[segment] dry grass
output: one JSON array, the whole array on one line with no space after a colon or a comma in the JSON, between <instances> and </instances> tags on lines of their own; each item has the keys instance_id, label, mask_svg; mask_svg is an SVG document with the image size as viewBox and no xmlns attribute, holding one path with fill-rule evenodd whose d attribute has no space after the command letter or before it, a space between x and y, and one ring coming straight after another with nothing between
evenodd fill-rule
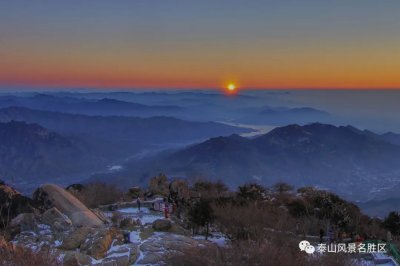
<instances>
[{"instance_id":1,"label":"dry grass","mask_svg":"<svg viewBox=\"0 0 400 266\"><path fill-rule=\"evenodd\" d=\"M292 231L295 228L296 220L289 215L287 211L277 206L265 203L258 202L258 204L237 205L232 203L221 205L214 205L214 212L216 217L215 221L215 225L222 230L222 231L233 239L240 240L251 240L261 242L265 239L266 228L278 230Z\"/></svg>"},{"instance_id":2,"label":"dry grass","mask_svg":"<svg viewBox=\"0 0 400 266\"><path fill-rule=\"evenodd\" d=\"M298 246L298 241L284 235L277 235L267 242L262 243L258 243L251 241L239 241L233 242L231 246L223 247L219 247L215 245L210 245L203 248L194 248L188 249L182 254L177 254L169 258L168 265L187 266L234 266L238 265L243 266L322 266L350 266L354 264L350 256L339 254L327 254L323 256L311 256L299 251Z\"/></svg>"},{"instance_id":3,"label":"dry grass","mask_svg":"<svg viewBox=\"0 0 400 266\"><path fill-rule=\"evenodd\" d=\"M46 266L56 266L63 265L58 261L57 261L56 257L48 252L41 252L35 253L30 250L19 247L0 247L0 266L31 266L35 265Z\"/></svg>"},{"instance_id":4,"label":"dry grass","mask_svg":"<svg viewBox=\"0 0 400 266\"><path fill-rule=\"evenodd\" d=\"M351 265L351 261L349 257L338 254L330 254L323 256L312 257L303 252L299 251L298 244L303 238L297 234L317 233L323 221L310 217L299 218L294 216L278 202L255 201L242 204L231 202L223 204L213 204L213 210L215 214L215 226L228 236L232 240L230 245L226 247L220 247L213 245L208 246L204 248L194 248L186 250L183 254L178 254L169 259L168 263L172 265L263 265L284 266L288 265L305 266L330 265L334 266L339 265L344 266Z\"/></svg>"},{"instance_id":5,"label":"dry grass","mask_svg":"<svg viewBox=\"0 0 400 266\"><path fill-rule=\"evenodd\" d=\"M304 266L309 265L305 255L296 249L296 245L292 245L289 243L279 246L274 243L257 243L245 241L240 241L229 247L208 246L204 248L195 248L187 250L183 255L178 255L169 259L169 263L172 265L208 265L212 266L221 265L247 265L262 266L267 265L280 266L293 265Z\"/></svg>"}]
</instances>

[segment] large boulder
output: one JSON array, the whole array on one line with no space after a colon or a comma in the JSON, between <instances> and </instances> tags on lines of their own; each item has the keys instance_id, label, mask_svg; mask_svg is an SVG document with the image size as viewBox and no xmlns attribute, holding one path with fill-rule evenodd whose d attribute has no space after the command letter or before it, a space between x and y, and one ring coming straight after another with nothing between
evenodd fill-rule
<instances>
[{"instance_id":1,"label":"large boulder","mask_svg":"<svg viewBox=\"0 0 400 266\"><path fill-rule=\"evenodd\" d=\"M153 222L152 227L155 231L167 231L171 229L172 225L171 221L166 219L158 219Z\"/></svg>"},{"instance_id":2,"label":"large boulder","mask_svg":"<svg viewBox=\"0 0 400 266\"><path fill-rule=\"evenodd\" d=\"M68 192L64 189L56 185L52 184L46 184L34 192L34 200L41 203L47 209L55 207L60 211L69 217L72 222L73 226L104 227L104 222L81 202L74 196Z\"/></svg>"}]
</instances>

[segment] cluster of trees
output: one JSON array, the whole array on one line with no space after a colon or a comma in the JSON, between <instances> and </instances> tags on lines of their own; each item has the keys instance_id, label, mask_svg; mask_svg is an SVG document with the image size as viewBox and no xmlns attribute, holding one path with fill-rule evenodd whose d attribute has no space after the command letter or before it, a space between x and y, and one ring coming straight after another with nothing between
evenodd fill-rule
<instances>
[{"instance_id":1,"label":"cluster of trees","mask_svg":"<svg viewBox=\"0 0 400 266\"><path fill-rule=\"evenodd\" d=\"M66 189L88 207L91 208L96 208L102 205L112 204L120 201L124 199L125 193L115 185L98 182L92 182L84 185L80 184L74 184L67 187Z\"/></svg>"},{"instance_id":2,"label":"cluster of trees","mask_svg":"<svg viewBox=\"0 0 400 266\"><path fill-rule=\"evenodd\" d=\"M211 227L223 233L231 240L232 245L225 247L207 247L203 249L194 249L172 258L170 262L174 265L190 265L194 263L210 265L264 265L267 260L272 265L352 265L348 258L337 255L325 256L312 261L302 253L298 252L298 241L302 236L296 237L300 233L318 235L320 228L326 226L326 223L334 224L345 230L349 230L357 224L364 224L367 229L369 220L362 220L363 215L356 206L331 193L310 188L305 188L295 191L291 184L279 183L269 187L265 187L258 184L247 184L238 187L236 191L230 191L223 183L203 182L196 182L190 189L195 196L186 213L189 227L204 227L204 232L207 236ZM363 231L363 227L359 226L358 230Z\"/></svg>"},{"instance_id":3,"label":"cluster of trees","mask_svg":"<svg viewBox=\"0 0 400 266\"><path fill-rule=\"evenodd\" d=\"M296 190L289 184L280 182L268 188L256 183L240 185L236 191L232 191L222 182L199 181L190 186L185 182L170 181L166 175L160 174L149 181L148 193L167 197L172 195L173 200L179 201L181 213L185 214L187 226L195 232L202 230L207 238L211 226L217 227L233 239L251 239L255 237L262 239L265 237L265 228L289 231L298 234L312 234L317 235L320 228L324 229L328 226L336 226L341 231L351 234L358 234L370 238L386 238L386 234L389 230L393 236L400 236L400 213L392 212L383 221L363 214L357 206L330 192L316 189L312 187L304 187ZM126 197L125 193L113 185L98 183L93 183L82 186L72 186L67 189L80 199L83 203L92 208L106 204L114 203ZM175 182L179 186L184 186L187 191L184 206L181 201L181 195L173 191L171 185Z\"/></svg>"},{"instance_id":4,"label":"cluster of trees","mask_svg":"<svg viewBox=\"0 0 400 266\"><path fill-rule=\"evenodd\" d=\"M257 239L264 240L266 236L265 229L279 230L306 235L310 234L317 236L320 229L326 230L326 228L333 226L343 233L350 236L360 235L366 238L373 238L386 239L388 229L394 235L400 235L400 214L392 212L384 221L364 215L356 205L341 198L333 193L311 187L304 187L295 191L292 185L284 183L278 183L270 187L265 187L258 184L246 184L238 187L237 191L231 191L223 184L219 182L214 183L202 181L194 184L190 189L196 197L191 199L192 202L187 209L188 225L194 228L204 227L207 236L211 225L217 227L233 239Z\"/></svg>"},{"instance_id":5,"label":"cluster of trees","mask_svg":"<svg viewBox=\"0 0 400 266\"><path fill-rule=\"evenodd\" d=\"M400 236L400 213L396 212L390 212L389 214L383 222L383 226L387 229L395 236Z\"/></svg>"},{"instance_id":6,"label":"cluster of trees","mask_svg":"<svg viewBox=\"0 0 400 266\"><path fill-rule=\"evenodd\" d=\"M242 239L248 239L256 236L261 239L266 228L290 231L294 233L311 234L318 235L319 229L334 226L345 232L363 235L370 238L386 238L386 232L390 231L393 236L400 236L400 214L392 211L383 221L363 214L356 205L341 198L333 193L311 187L304 187L296 190L289 184L281 182L269 187L254 183L239 186L236 191L232 191L222 182L197 181L190 188L186 182L170 181L165 174L160 174L150 180L147 192L154 195L169 196L180 204L182 195L178 195L171 186L174 182L181 189L182 185L187 190L183 207L183 217L186 217L187 226L197 233L202 228L207 238L210 227L215 226L222 230L233 238ZM86 205L93 208L102 205L114 203L122 199L126 198L126 194L113 185L98 183L91 183L83 186L71 186L67 189L76 196Z\"/></svg>"}]
</instances>

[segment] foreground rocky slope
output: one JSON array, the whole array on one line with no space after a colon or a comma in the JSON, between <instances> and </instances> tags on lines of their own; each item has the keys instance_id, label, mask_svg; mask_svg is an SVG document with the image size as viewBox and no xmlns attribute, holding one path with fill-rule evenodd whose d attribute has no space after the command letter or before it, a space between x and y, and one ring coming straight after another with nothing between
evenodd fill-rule
<instances>
[{"instance_id":1,"label":"foreground rocky slope","mask_svg":"<svg viewBox=\"0 0 400 266\"><path fill-rule=\"evenodd\" d=\"M266 265L297 265L301 266L318 265L378 265L389 262L396 266L395 260L400 261L398 237L400 233L398 225L400 214L393 213L384 221L364 215L357 206L330 192L309 187L304 187L294 191L293 187L285 183L278 183L268 188L257 184L246 184L238 187L237 191L230 190L222 183L199 181L190 186L186 180L169 178L162 174L152 178L148 188L132 187L104 203L92 202L93 186L99 192L110 194L114 187L106 184L73 184L65 190L55 185L44 185L37 190L27 209L16 209L1 232L0 244L6 248L0 249L1 259L11 265L28 265L16 262L17 258L40 261L37 265L177 265ZM335 254L318 252L318 257L299 251L299 241L307 240L317 250L319 244L343 243L346 247L356 243L384 243L387 248L386 252L371 252L364 254ZM3 183L4 194L10 199L20 194ZM88 209L83 203L90 202L96 209Z\"/></svg>"},{"instance_id":2,"label":"foreground rocky slope","mask_svg":"<svg viewBox=\"0 0 400 266\"><path fill-rule=\"evenodd\" d=\"M11 240L9 244L2 239L2 244L7 243L11 248L22 247L40 253L50 253L61 265L112 265L123 266L135 264L153 265L165 263L166 260L177 253L181 254L186 249L196 247L205 247L213 242L191 238L189 232L182 227L175 220L164 219L161 212L154 212L145 207L140 211L135 208L126 207L121 209L116 205L111 208L105 207L106 211L94 210L89 209L73 195L61 187L51 184L46 184L38 189L34 194L33 201L35 206L28 209L17 209L13 215L11 222L7 225ZM19 195L16 191L3 184L3 190L13 195Z\"/></svg>"}]
</instances>

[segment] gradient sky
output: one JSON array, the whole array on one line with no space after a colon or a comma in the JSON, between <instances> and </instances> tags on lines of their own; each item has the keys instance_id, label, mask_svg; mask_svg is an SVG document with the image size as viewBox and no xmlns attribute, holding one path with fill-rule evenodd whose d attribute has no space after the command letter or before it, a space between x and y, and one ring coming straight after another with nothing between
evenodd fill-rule
<instances>
[{"instance_id":1,"label":"gradient sky","mask_svg":"<svg viewBox=\"0 0 400 266\"><path fill-rule=\"evenodd\" d=\"M205 0L198 1L186 0L78 1L74 0L62 1L24 1L2 1L0 8L0 86L99 87L126 87L211 88L223 86L230 81L236 82L240 87L257 88L400 88L400 0L277 0L273 1Z\"/></svg>"}]
</instances>

